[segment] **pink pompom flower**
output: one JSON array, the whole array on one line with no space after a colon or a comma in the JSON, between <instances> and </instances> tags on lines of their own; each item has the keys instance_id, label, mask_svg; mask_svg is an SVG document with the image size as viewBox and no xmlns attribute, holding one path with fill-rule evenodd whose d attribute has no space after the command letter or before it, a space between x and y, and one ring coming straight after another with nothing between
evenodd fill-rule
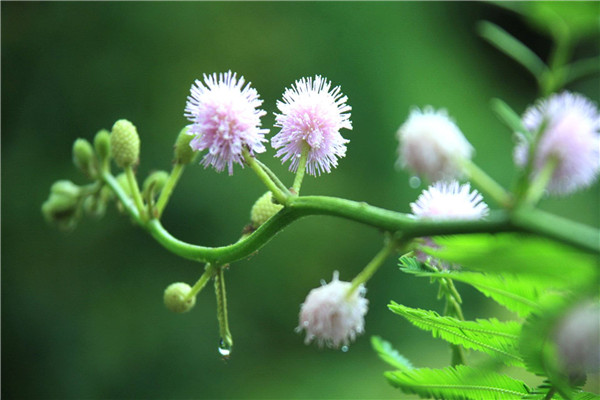
<instances>
[{"instance_id":1,"label":"pink pompom flower","mask_svg":"<svg viewBox=\"0 0 600 400\"><path fill-rule=\"evenodd\" d=\"M266 140L264 136L269 130L260 128L261 124L260 118L267 113L257 108L263 104L256 90L249 83L244 86L245 81L243 77L237 78L235 73L229 72L204 76L204 83L199 80L195 81L190 90L185 109L185 115L191 123L187 134L196 136L190 141L190 146L196 151L209 150L201 162L205 167L212 166L219 172L227 166L229 175L233 174L233 163L243 165L243 157L242 152L245 146L251 154L264 152L266 150L263 144Z\"/></svg>"},{"instance_id":2,"label":"pink pompom flower","mask_svg":"<svg viewBox=\"0 0 600 400\"><path fill-rule=\"evenodd\" d=\"M540 101L526 110L522 118L522 122L526 129L534 134L538 132L544 123L545 127L540 133L534 155L533 168L533 178L537 175L552 157L556 158L557 164L547 188L550 194L565 195L591 185L597 177L600 169L600 117L597 106L582 95L564 92ZM518 141L513 153L515 162L519 167L524 167L528 163L530 143L522 136L518 135Z\"/></svg>"},{"instance_id":3,"label":"pink pompom flower","mask_svg":"<svg viewBox=\"0 0 600 400\"><path fill-rule=\"evenodd\" d=\"M397 135L399 142L398 152L399 156L398 164L403 167L407 167L418 175L426 177L431 181L448 180L463 176L461 160L471 160L474 150L454 121L448 115L445 109L436 110L429 106L421 110L416 108L411 111L408 118L399 128Z\"/></svg>"},{"instance_id":4,"label":"pink pompom flower","mask_svg":"<svg viewBox=\"0 0 600 400\"><path fill-rule=\"evenodd\" d=\"M320 346L326 345L335 348L346 345L355 340L356 336L364 332L364 316L368 309L368 300L364 297L366 290L362 284L348 296L348 293L353 284L346 282L338 280L339 273L335 271L331 282L310 291L301 307L297 331L306 330L305 344L309 344L314 338Z\"/></svg>"},{"instance_id":5,"label":"pink pompom flower","mask_svg":"<svg viewBox=\"0 0 600 400\"><path fill-rule=\"evenodd\" d=\"M348 98L341 93L339 85L331 89L331 82L325 78L318 76L297 80L291 88L287 88L283 95L283 101L278 101L277 106L281 114L275 113L276 121L275 126L282 128L271 140L272 146L278 150L275 157L280 157L283 163L291 159L290 170L295 172L298 167L304 144L309 146L306 168L309 174L316 176L324 172L329 173L333 167L337 167L337 159L345 156L347 139L343 138L339 131L343 128L351 130L352 126L350 119L350 106L346 104Z\"/></svg>"},{"instance_id":6,"label":"pink pompom flower","mask_svg":"<svg viewBox=\"0 0 600 400\"><path fill-rule=\"evenodd\" d=\"M437 220L477 220L483 218L489 213L489 209L482 197L476 190L471 191L470 184L459 185L458 181L446 182L440 181L432 185L419 196L416 202L410 204L414 216L418 218Z\"/></svg>"}]
</instances>

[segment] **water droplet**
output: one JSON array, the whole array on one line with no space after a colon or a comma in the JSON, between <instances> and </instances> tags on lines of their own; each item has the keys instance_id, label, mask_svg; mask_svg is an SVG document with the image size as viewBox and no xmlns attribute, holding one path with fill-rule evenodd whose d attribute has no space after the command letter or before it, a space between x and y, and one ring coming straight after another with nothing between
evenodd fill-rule
<instances>
[{"instance_id":1,"label":"water droplet","mask_svg":"<svg viewBox=\"0 0 600 400\"><path fill-rule=\"evenodd\" d=\"M409 179L409 186L414 189L418 188L421 184L421 179L417 176L411 176Z\"/></svg>"},{"instance_id":2,"label":"water droplet","mask_svg":"<svg viewBox=\"0 0 600 400\"><path fill-rule=\"evenodd\" d=\"M344 346L341 347L341 351L345 353L349 351L349 346L344 345Z\"/></svg>"},{"instance_id":3,"label":"water droplet","mask_svg":"<svg viewBox=\"0 0 600 400\"><path fill-rule=\"evenodd\" d=\"M219 343L218 351L221 356L226 360L229 359L232 350L232 346L225 341L226 340L221 339Z\"/></svg>"},{"instance_id":4,"label":"water droplet","mask_svg":"<svg viewBox=\"0 0 600 400\"><path fill-rule=\"evenodd\" d=\"M327 284L327 283L323 278L322 280L321 278L320 283L322 286L326 286Z\"/></svg>"}]
</instances>

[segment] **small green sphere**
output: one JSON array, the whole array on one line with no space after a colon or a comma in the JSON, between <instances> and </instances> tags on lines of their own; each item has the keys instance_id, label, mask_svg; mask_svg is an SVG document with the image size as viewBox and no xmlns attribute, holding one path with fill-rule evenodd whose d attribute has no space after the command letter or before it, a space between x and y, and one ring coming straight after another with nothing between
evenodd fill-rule
<instances>
[{"instance_id":1,"label":"small green sphere","mask_svg":"<svg viewBox=\"0 0 600 400\"><path fill-rule=\"evenodd\" d=\"M171 284L167 287L164 293L164 302L167 308L171 311L177 313L181 313L186 312L190 310L194 307L196 300L195 296L190 298L186 300L186 296L191 292L191 288L188 284L179 282Z\"/></svg>"},{"instance_id":2,"label":"small green sphere","mask_svg":"<svg viewBox=\"0 0 600 400\"><path fill-rule=\"evenodd\" d=\"M193 159L196 154L190 145L190 141L195 137L187 134L188 128L186 127L181 130L179 134L174 147L174 151L175 163L184 165L190 163Z\"/></svg>"},{"instance_id":3,"label":"small green sphere","mask_svg":"<svg viewBox=\"0 0 600 400\"><path fill-rule=\"evenodd\" d=\"M251 220L252 224L255 229L260 226L284 207L278 204L273 203L272 192L268 191L256 201L251 210Z\"/></svg>"},{"instance_id":4,"label":"small green sphere","mask_svg":"<svg viewBox=\"0 0 600 400\"><path fill-rule=\"evenodd\" d=\"M110 147L112 155L117 165L122 168L133 166L138 163L140 151L140 140L135 126L130 121L123 119L116 121L113 126L110 138Z\"/></svg>"}]
</instances>

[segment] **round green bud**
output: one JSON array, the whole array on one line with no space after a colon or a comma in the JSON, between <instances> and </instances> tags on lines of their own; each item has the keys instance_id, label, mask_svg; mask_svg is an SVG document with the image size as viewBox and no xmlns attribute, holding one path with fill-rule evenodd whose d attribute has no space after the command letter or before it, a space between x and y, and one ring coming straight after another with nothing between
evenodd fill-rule
<instances>
[{"instance_id":1,"label":"round green bud","mask_svg":"<svg viewBox=\"0 0 600 400\"><path fill-rule=\"evenodd\" d=\"M49 198L42 204L42 213L47 222L56 224L63 229L73 229L77 223L80 213L80 195L81 191L78 186L69 181L63 180L53 184Z\"/></svg>"},{"instance_id":2,"label":"round green bud","mask_svg":"<svg viewBox=\"0 0 600 400\"><path fill-rule=\"evenodd\" d=\"M110 140L110 147L112 155L116 163L119 167L123 168L135 165L139 161L140 145L140 140L135 126L130 121L123 119L119 120L113 125Z\"/></svg>"},{"instance_id":3,"label":"round green bud","mask_svg":"<svg viewBox=\"0 0 600 400\"><path fill-rule=\"evenodd\" d=\"M196 301L196 297L194 296L188 299L187 300L187 296L190 292L191 288L188 284L179 282L171 284L167 287L164 293L164 302L167 308L171 311L177 313L181 313L186 312L193 308Z\"/></svg>"},{"instance_id":4,"label":"round green bud","mask_svg":"<svg viewBox=\"0 0 600 400\"><path fill-rule=\"evenodd\" d=\"M99 159L103 161L109 158L110 156L111 138L110 134L107 130L103 129L96 134L94 141L94 147Z\"/></svg>"},{"instance_id":5,"label":"round green bud","mask_svg":"<svg viewBox=\"0 0 600 400\"><path fill-rule=\"evenodd\" d=\"M88 176L92 177L96 174L95 162L95 158L92 146L86 139L80 138L74 141L73 148L73 161L76 167L78 168Z\"/></svg>"},{"instance_id":6,"label":"round green bud","mask_svg":"<svg viewBox=\"0 0 600 400\"><path fill-rule=\"evenodd\" d=\"M152 173L146 178L143 184L142 195L145 199L150 193L148 192L152 191L156 193L160 192L168 179L169 175L166 171L159 170Z\"/></svg>"},{"instance_id":7,"label":"round green bud","mask_svg":"<svg viewBox=\"0 0 600 400\"><path fill-rule=\"evenodd\" d=\"M181 130L179 134L174 147L174 151L175 163L184 165L190 163L196 154L190 146L190 142L194 136L187 134L188 128L186 127Z\"/></svg>"},{"instance_id":8,"label":"round green bud","mask_svg":"<svg viewBox=\"0 0 600 400\"><path fill-rule=\"evenodd\" d=\"M272 192L268 191L257 200L253 206L251 210L251 222L254 228L257 228L282 209L283 207L282 205L273 203Z\"/></svg>"}]
</instances>

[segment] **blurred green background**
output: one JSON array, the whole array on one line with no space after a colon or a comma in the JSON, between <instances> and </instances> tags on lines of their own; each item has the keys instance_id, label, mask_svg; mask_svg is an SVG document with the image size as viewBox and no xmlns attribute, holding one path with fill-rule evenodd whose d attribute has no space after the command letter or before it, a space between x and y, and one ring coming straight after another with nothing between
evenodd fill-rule
<instances>
[{"instance_id":1,"label":"blurred green background","mask_svg":"<svg viewBox=\"0 0 600 400\"><path fill-rule=\"evenodd\" d=\"M321 74L340 85L350 101L354 130L343 134L351 140L346 157L332 174L305 180L303 193L341 196L404 212L423 188L409 188L407 172L396 170L396 131L413 106L446 107L477 151L475 161L505 186L513 181L511 134L490 111L489 100L499 96L520 112L538 96L534 80L519 66L476 36L475 25L482 18L498 23L546 58L551 46L549 39L507 10L483 3L390 2L216 3L56 3L2 2L2 398L406 398L387 384L381 373L387 369L370 348L369 335L382 335L418 366L442 367L449 363L448 347L388 312L385 305L392 299L410 306L443 310L428 282L402 275L390 259L367 285L370 310L366 318L366 333L345 353L304 345L302 336L294 332L299 306L310 289L339 269L341 278L349 281L381 247L381 233L367 227L332 217L310 217L293 224L251 259L233 264L227 275L231 327L236 347L226 363L217 354L218 333L214 295L210 286L199 295L196 308L184 315L172 315L162 305L162 291L173 281L195 282L204 266L172 256L112 207L102 221L85 219L74 232L65 234L46 224L39 209L56 179L86 180L71 164L71 143L80 136L91 140L98 129L111 127L118 118L129 118L138 128L142 142L140 180L154 169L169 169L175 136L187 122L182 114L191 83L205 73L234 70L251 82L264 100L264 127L272 127L276 101L287 86L300 77ZM190 165L164 214L164 225L182 240L212 246L234 242L247 222L251 205L265 190L250 170L237 167L233 177ZM569 198L543 200L545 209L598 227L598 184ZM495 314L510 317L462 284L467 319ZM599 84L597 75L568 87L598 102ZM576 57L598 55L598 37L594 34L575 49ZM291 184L292 177L270 150L260 158ZM598 3L591 3L592 16L598 17Z\"/></svg>"}]
</instances>

